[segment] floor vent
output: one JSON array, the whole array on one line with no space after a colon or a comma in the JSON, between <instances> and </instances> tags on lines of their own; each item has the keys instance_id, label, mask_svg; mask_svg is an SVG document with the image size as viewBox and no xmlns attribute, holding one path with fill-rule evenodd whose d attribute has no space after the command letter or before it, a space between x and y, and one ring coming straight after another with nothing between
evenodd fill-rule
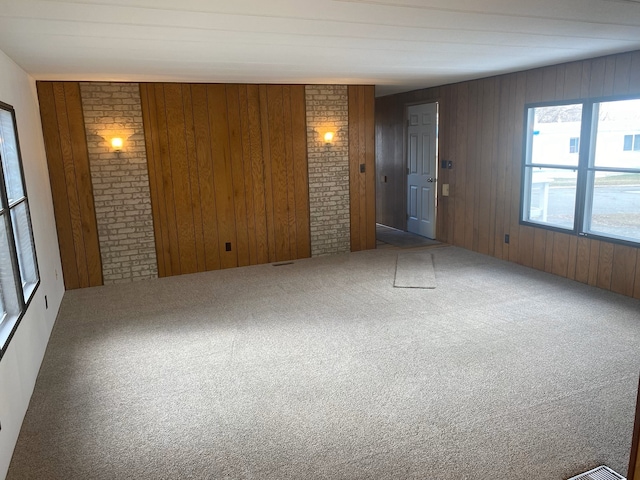
<instances>
[{"instance_id":1,"label":"floor vent","mask_svg":"<svg viewBox=\"0 0 640 480\"><path fill-rule=\"evenodd\" d=\"M626 480L625 478L609 468L605 466L601 466L589 471L570 478L567 480Z\"/></svg>"}]
</instances>

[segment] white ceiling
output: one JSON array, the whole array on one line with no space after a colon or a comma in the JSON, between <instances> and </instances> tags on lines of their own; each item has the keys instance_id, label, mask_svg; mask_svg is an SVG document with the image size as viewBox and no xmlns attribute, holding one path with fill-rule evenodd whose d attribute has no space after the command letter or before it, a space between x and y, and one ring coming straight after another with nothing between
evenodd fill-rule
<instances>
[{"instance_id":1,"label":"white ceiling","mask_svg":"<svg viewBox=\"0 0 640 480\"><path fill-rule=\"evenodd\" d=\"M375 84L380 95L607 54L640 49L640 0L229 0L0 0L0 49L38 80L164 81L271 83L320 83Z\"/></svg>"}]
</instances>

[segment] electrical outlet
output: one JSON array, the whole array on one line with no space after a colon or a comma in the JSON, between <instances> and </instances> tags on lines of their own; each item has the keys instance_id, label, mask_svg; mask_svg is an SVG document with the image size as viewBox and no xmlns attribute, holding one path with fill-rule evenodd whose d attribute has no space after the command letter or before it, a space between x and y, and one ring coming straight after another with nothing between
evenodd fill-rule
<instances>
[{"instance_id":1,"label":"electrical outlet","mask_svg":"<svg viewBox=\"0 0 640 480\"><path fill-rule=\"evenodd\" d=\"M446 197L449 196L450 192L449 184L443 184L442 187L442 195Z\"/></svg>"},{"instance_id":2,"label":"electrical outlet","mask_svg":"<svg viewBox=\"0 0 640 480\"><path fill-rule=\"evenodd\" d=\"M509 234L505 234L504 239L505 244L509 244L510 242L510 236Z\"/></svg>"},{"instance_id":3,"label":"electrical outlet","mask_svg":"<svg viewBox=\"0 0 640 480\"><path fill-rule=\"evenodd\" d=\"M231 244L230 242L226 242L225 245L225 250L228 252L232 251L231 250Z\"/></svg>"}]
</instances>

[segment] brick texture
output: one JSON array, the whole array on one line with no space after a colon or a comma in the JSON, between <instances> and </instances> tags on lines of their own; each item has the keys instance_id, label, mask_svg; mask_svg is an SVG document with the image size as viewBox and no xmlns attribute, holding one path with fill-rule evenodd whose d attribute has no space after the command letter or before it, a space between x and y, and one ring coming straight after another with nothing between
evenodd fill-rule
<instances>
[{"instance_id":1,"label":"brick texture","mask_svg":"<svg viewBox=\"0 0 640 480\"><path fill-rule=\"evenodd\" d=\"M336 85L306 85L307 142L309 177L311 252L313 256L350 252L349 166L348 147L348 86ZM326 146L322 137L328 131L334 132L334 140L332 146Z\"/></svg>"},{"instance_id":2,"label":"brick texture","mask_svg":"<svg viewBox=\"0 0 640 480\"><path fill-rule=\"evenodd\" d=\"M84 82L80 84L99 238L105 284L120 283L157 277L157 267L146 155L139 88L138 83L112 83ZM110 144L113 137L124 138L123 152L113 152Z\"/></svg>"}]
</instances>

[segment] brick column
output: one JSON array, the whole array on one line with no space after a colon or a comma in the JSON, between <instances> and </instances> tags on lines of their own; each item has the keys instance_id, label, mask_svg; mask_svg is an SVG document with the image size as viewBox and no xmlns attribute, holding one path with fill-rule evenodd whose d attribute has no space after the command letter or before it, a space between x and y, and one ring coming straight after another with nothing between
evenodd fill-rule
<instances>
[{"instance_id":1,"label":"brick column","mask_svg":"<svg viewBox=\"0 0 640 480\"><path fill-rule=\"evenodd\" d=\"M126 282L157 277L157 267L147 165L139 87L137 83L114 83L84 82L80 84L99 238L105 284ZM112 152L111 139L115 137L123 138L124 144L122 152Z\"/></svg>"},{"instance_id":2,"label":"brick column","mask_svg":"<svg viewBox=\"0 0 640 480\"><path fill-rule=\"evenodd\" d=\"M336 85L306 85L307 144L309 179L311 250L313 256L350 252L350 220L348 126L348 86ZM335 133L332 146L326 146L322 137L327 130Z\"/></svg>"}]
</instances>

